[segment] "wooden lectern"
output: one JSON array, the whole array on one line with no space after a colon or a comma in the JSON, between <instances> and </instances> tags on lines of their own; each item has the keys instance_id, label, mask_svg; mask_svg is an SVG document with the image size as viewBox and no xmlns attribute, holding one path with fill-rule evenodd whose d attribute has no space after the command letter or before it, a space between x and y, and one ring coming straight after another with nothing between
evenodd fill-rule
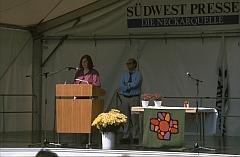
<instances>
[{"instance_id":1,"label":"wooden lectern","mask_svg":"<svg viewBox=\"0 0 240 157\"><path fill-rule=\"evenodd\" d=\"M97 116L97 115L103 111L103 104L104 106L103 100L98 99L97 97L105 95L105 91L99 87L95 87L95 86L88 84L57 84L56 87L56 123L57 133L89 133L89 135L92 131L91 123Z\"/></svg>"}]
</instances>

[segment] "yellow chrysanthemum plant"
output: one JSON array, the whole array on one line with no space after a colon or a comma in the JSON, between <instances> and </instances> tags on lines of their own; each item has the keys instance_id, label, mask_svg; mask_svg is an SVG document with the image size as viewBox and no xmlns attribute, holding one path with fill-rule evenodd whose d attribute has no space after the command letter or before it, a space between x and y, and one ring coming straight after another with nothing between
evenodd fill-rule
<instances>
[{"instance_id":1,"label":"yellow chrysanthemum plant","mask_svg":"<svg viewBox=\"0 0 240 157\"><path fill-rule=\"evenodd\" d=\"M96 126L96 128L100 130L102 133L107 132L116 132L120 126L122 126L127 120L127 116L126 116L119 111L120 110L115 109L111 109L110 111L105 113L105 112L98 115L95 119L92 124L92 126Z\"/></svg>"}]
</instances>

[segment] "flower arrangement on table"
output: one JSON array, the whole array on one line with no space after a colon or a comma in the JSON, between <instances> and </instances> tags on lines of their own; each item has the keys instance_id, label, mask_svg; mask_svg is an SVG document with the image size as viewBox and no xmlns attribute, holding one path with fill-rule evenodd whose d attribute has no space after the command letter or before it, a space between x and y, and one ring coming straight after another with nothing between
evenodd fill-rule
<instances>
[{"instance_id":1,"label":"flower arrangement on table","mask_svg":"<svg viewBox=\"0 0 240 157\"><path fill-rule=\"evenodd\" d=\"M153 100L155 105L155 107L160 107L162 103L162 101L164 97L162 97L159 93L156 93L152 94L143 94L141 95L142 103L142 107L148 107L149 101Z\"/></svg>"},{"instance_id":2,"label":"flower arrangement on table","mask_svg":"<svg viewBox=\"0 0 240 157\"><path fill-rule=\"evenodd\" d=\"M145 101L152 101L150 100L158 101L162 101L163 99L163 97L158 93L151 94L147 93L146 94L142 94L141 97L142 100Z\"/></svg>"},{"instance_id":3,"label":"flower arrangement on table","mask_svg":"<svg viewBox=\"0 0 240 157\"><path fill-rule=\"evenodd\" d=\"M156 93L152 95L152 100L157 101L162 101L163 99L163 97L158 93Z\"/></svg>"},{"instance_id":4,"label":"flower arrangement on table","mask_svg":"<svg viewBox=\"0 0 240 157\"><path fill-rule=\"evenodd\" d=\"M141 95L141 99L144 101L148 101L152 100L153 96L152 94L146 93Z\"/></svg>"},{"instance_id":5,"label":"flower arrangement on table","mask_svg":"<svg viewBox=\"0 0 240 157\"><path fill-rule=\"evenodd\" d=\"M116 132L119 128L121 126L127 121L127 116L126 116L119 111L120 110L114 109L110 109L112 110L106 113L102 113L97 116L94 121L93 120L92 126L96 126L96 128L100 130L102 133L107 132Z\"/></svg>"}]
</instances>

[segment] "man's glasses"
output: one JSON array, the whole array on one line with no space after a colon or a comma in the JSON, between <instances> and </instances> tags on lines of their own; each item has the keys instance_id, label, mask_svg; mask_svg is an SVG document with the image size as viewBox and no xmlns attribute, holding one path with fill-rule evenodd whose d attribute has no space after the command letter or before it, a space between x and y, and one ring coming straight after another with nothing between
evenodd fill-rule
<instances>
[{"instance_id":1,"label":"man's glasses","mask_svg":"<svg viewBox=\"0 0 240 157\"><path fill-rule=\"evenodd\" d=\"M127 62L129 63L125 63L128 65L133 64L133 62Z\"/></svg>"}]
</instances>

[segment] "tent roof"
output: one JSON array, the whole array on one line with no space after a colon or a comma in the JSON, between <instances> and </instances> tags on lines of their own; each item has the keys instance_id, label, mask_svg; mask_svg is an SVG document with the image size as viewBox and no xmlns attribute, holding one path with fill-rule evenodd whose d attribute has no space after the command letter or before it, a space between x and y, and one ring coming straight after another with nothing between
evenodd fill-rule
<instances>
[{"instance_id":1,"label":"tent roof","mask_svg":"<svg viewBox=\"0 0 240 157\"><path fill-rule=\"evenodd\" d=\"M0 0L0 24L8 25L12 25L24 27L35 25L39 23L40 21L43 22L43 23L56 18L63 15L78 9L89 5L95 2L100 1L98 0L16 0Z\"/></svg>"}]
</instances>

